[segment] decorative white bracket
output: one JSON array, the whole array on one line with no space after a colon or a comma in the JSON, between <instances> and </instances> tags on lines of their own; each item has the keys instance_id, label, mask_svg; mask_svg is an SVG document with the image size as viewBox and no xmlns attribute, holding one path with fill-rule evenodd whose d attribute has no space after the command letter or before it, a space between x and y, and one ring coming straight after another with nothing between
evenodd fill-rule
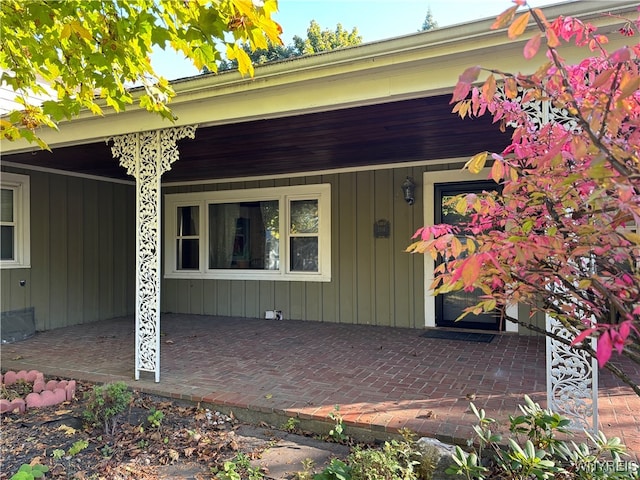
<instances>
[{"instance_id":1,"label":"decorative white bracket","mask_svg":"<svg viewBox=\"0 0 640 480\"><path fill-rule=\"evenodd\" d=\"M170 169L172 163L178 160L179 154L176 142L183 137L194 138L197 126L186 126L152 131L127 134L106 139L114 143L111 148L114 158L120 158L120 165L127 169L127 174L136 178L136 303L135 326L135 379L139 380L141 371L155 372L155 381L160 382L160 302L161 258L161 200L160 191L162 174Z\"/></svg>"},{"instance_id":2,"label":"decorative white bracket","mask_svg":"<svg viewBox=\"0 0 640 480\"><path fill-rule=\"evenodd\" d=\"M598 389L597 360L583 350L578 350L547 335L546 339L547 365L547 400L548 408L571 419L571 423L568 428L574 430L587 430L594 435L598 433L598 411L597 407ZM547 314L546 319L546 331L570 341L575 337L557 320ZM596 338L591 338L591 346L595 351L596 345Z\"/></svg>"}]
</instances>

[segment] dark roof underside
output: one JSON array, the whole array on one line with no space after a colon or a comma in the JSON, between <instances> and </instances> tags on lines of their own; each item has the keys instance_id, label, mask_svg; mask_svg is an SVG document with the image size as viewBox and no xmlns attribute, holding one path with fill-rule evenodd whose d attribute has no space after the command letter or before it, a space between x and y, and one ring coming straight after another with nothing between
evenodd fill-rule
<instances>
[{"instance_id":1,"label":"dark roof underside","mask_svg":"<svg viewBox=\"0 0 640 480\"><path fill-rule=\"evenodd\" d=\"M431 160L469 156L484 150L500 151L509 141L508 136L499 132L498 126L491 124L490 118L468 119L462 120L452 113L448 95L402 101L280 118L198 128L195 140L186 139L179 142L180 159L163 177L163 182L177 182L318 171L340 168ZM3 156L6 161L118 179L131 179L112 156L110 146L103 142L54 149L52 153L41 151Z\"/></svg>"}]
</instances>

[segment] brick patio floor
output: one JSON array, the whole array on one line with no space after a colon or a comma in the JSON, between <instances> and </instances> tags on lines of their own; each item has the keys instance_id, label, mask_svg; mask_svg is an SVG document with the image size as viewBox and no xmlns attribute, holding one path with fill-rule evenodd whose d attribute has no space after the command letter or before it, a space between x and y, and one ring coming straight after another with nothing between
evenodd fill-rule
<instances>
[{"instance_id":1,"label":"brick patio floor","mask_svg":"<svg viewBox=\"0 0 640 480\"><path fill-rule=\"evenodd\" d=\"M48 375L97 382L125 381L136 389L169 397L211 403L231 410L297 416L306 421L328 421L327 416L338 404L347 427L381 436L406 427L421 435L462 443L471 435L474 416L469 412L467 395L475 394L475 405L486 410L488 415L503 421L516 412L524 394L545 406L546 390L544 339L499 333L490 344L423 338L420 330L310 322L167 314L161 317L161 382L155 384L152 373L144 373L139 381L134 380L134 320L130 317L52 330L13 344L2 345L2 370L38 369ZM606 371L601 371L599 381L599 413L601 429L609 436L620 436L636 457L640 457L640 398ZM634 369L632 378L640 379L640 369Z\"/></svg>"}]
</instances>

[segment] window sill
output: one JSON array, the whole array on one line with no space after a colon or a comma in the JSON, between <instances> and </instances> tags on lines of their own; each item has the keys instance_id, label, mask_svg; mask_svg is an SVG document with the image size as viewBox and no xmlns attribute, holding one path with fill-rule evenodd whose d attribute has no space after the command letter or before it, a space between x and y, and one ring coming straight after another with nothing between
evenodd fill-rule
<instances>
[{"instance_id":1,"label":"window sill","mask_svg":"<svg viewBox=\"0 0 640 480\"><path fill-rule=\"evenodd\" d=\"M213 273L205 273L197 271L190 272L188 271L172 272L163 274L165 279L191 279L214 280L240 280L244 281L248 280L261 281L284 281L323 282L331 282L331 276L318 273L303 272L295 273L267 272L256 270L247 270L241 271L235 270L224 270Z\"/></svg>"}]
</instances>

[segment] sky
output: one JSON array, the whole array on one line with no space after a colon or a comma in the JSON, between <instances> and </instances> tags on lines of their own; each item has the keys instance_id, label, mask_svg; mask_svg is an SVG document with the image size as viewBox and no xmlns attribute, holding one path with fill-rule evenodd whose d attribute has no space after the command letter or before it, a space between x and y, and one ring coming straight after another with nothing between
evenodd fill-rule
<instances>
[{"instance_id":1,"label":"sky","mask_svg":"<svg viewBox=\"0 0 640 480\"><path fill-rule=\"evenodd\" d=\"M306 37L306 32L311 20L316 20L322 30L329 29L334 30L339 22L349 32L355 27L365 43L415 33L421 28L429 8L435 21L442 27L496 16L514 4L509 0L278 0L279 10L273 18L284 28L282 38L286 46L291 44L293 36ZM153 56L154 66L158 72L170 80L199 74L197 70L179 55L168 52L162 52ZM531 5L536 7L565 2L569 0L529 0Z\"/></svg>"}]
</instances>

